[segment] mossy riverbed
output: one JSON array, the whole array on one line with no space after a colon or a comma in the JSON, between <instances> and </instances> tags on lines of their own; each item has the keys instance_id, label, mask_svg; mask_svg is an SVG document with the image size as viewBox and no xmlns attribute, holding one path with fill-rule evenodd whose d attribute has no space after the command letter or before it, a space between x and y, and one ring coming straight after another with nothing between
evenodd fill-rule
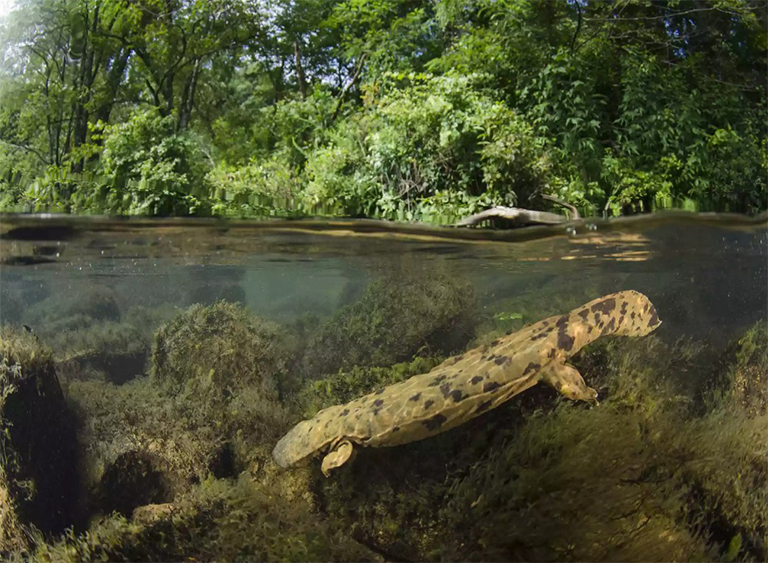
<instances>
[{"instance_id":1,"label":"mossy riverbed","mask_svg":"<svg viewBox=\"0 0 768 563\"><path fill-rule=\"evenodd\" d=\"M715 364L694 341L667 342L654 335L639 339L602 339L582 351L573 362L601 395L596 407L564 401L551 389L539 385L490 412L444 434L412 444L361 451L355 462L325 479L316 460L284 471L270 459L274 444L292 425L320 410L431 369L449 355L462 352L521 322L518 316L480 315L470 284L441 274L415 281L398 272L370 284L358 299L324 320L306 319L285 327L255 316L240 304L221 301L187 308L120 311L108 291L72 296L72 302L35 311L38 333L10 324L0 332L0 500L0 555L5 559L50 561L313 560L387 561L518 560L668 561L675 560L765 560L768 556L768 422L766 391L768 325L759 322L735 340ZM536 304L520 303L521 317L542 318ZM701 385L685 384L694 374Z\"/></svg>"}]
</instances>

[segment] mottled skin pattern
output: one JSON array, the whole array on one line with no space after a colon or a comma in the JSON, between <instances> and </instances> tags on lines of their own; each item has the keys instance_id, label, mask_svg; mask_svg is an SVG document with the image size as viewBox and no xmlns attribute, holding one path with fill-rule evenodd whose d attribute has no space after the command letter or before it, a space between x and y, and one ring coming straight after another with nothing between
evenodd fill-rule
<instances>
[{"instance_id":1,"label":"mottled skin pattern","mask_svg":"<svg viewBox=\"0 0 768 563\"><path fill-rule=\"evenodd\" d=\"M321 467L325 473L353 459L356 446L376 447L393 446L427 438L459 425L499 405L543 380L570 399L596 402L597 392L588 387L577 370L566 364L567 359L598 338L605 335L645 336L662 324L652 303L639 292L628 290L598 298L569 313L540 321L484 346L450 358L429 372L381 389L342 405L336 405L323 410L313 418L299 423L279 441L273 451L273 458L280 467L287 467L315 453L328 452Z\"/></svg>"}]
</instances>

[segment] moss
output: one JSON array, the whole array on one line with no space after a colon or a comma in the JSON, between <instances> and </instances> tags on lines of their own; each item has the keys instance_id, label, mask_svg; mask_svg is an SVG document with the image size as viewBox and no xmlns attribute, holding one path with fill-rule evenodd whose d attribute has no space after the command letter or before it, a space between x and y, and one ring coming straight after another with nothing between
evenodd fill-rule
<instances>
[{"instance_id":1,"label":"moss","mask_svg":"<svg viewBox=\"0 0 768 563\"><path fill-rule=\"evenodd\" d=\"M375 555L352 540L342 531L312 513L303 502L288 499L246 479L242 479L235 483L213 480L205 482L171 505L162 505L153 510L149 506L137 512L133 521L114 516L101 521L83 536L70 535L54 545L41 544L34 553L34 559L40 561L160 561L205 560L231 561L239 560L278 561L375 561Z\"/></svg>"},{"instance_id":2,"label":"moss","mask_svg":"<svg viewBox=\"0 0 768 563\"><path fill-rule=\"evenodd\" d=\"M107 321L94 323L80 329L61 332L47 339L56 352L57 371L65 379L103 379L120 384L139 376L144 372L151 342L130 324Z\"/></svg>"},{"instance_id":3,"label":"moss","mask_svg":"<svg viewBox=\"0 0 768 563\"><path fill-rule=\"evenodd\" d=\"M263 471L273 444L290 426L291 419L285 409L275 400L265 397L260 387L242 388L228 400L220 400L217 395L169 394L157 388L148 377L119 386L97 381L72 381L68 387L68 394L79 415L81 445L86 457L88 487L91 491L92 511L103 513L117 510L125 514L142 503L171 501L211 475L221 478L234 476L246 469L259 476Z\"/></svg>"},{"instance_id":4,"label":"moss","mask_svg":"<svg viewBox=\"0 0 768 563\"><path fill-rule=\"evenodd\" d=\"M157 330L153 351L153 376L133 381L119 387L98 381L72 381L68 388L70 399L76 406L82 422L81 442L87 454L89 480L95 511L105 513L116 509L125 514L140 504L171 501L211 475L220 478L233 477L246 469L256 476L263 473L273 445L290 426L292 419L279 401L274 386L290 356L290 348L282 348L284 334L274 325L250 316L239 306L220 303L210 307L194 306Z\"/></svg>"},{"instance_id":5,"label":"moss","mask_svg":"<svg viewBox=\"0 0 768 563\"><path fill-rule=\"evenodd\" d=\"M736 554L739 559L768 561L768 415L748 416L742 409L722 406L704 417L689 424L676 438L675 448L683 462L679 468L679 479L688 492L688 506L686 516L690 526L709 539L721 556L725 556L733 540L738 537L742 540Z\"/></svg>"},{"instance_id":6,"label":"moss","mask_svg":"<svg viewBox=\"0 0 768 563\"><path fill-rule=\"evenodd\" d=\"M37 337L23 331L16 331L6 327L0 331L0 500L0 553L24 545L27 529L34 527L46 534L62 532L65 527L79 524L79 483L77 450L73 424L57 379L50 349L42 347Z\"/></svg>"},{"instance_id":7,"label":"moss","mask_svg":"<svg viewBox=\"0 0 768 563\"><path fill-rule=\"evenodd\" d=\"M81 326L88 321L120 321L121 313L114 291L108 287L99 285L87 285L83 284L69 291L54 292L54 294L30 307L24 319L43 335L53 334L64 329Z\"/></svg>"},{"instance_id":8,"label":"moss","mask_svg":"<svg viewBox=\"0 0 768 563\"><path fill-rule=\"evenodd\" d=\"M344 307L324 322L310 339L305 355L304 366L305 372L313 377L350 369L355 366L386 366L409 360L417 354L448 354L462 349L473 336L477 321L475 293L470 283L445 273L404 269L391 272L370 284L359 301Z\"/></svg>"},{"instance_id":9,"label":"moss","mask_svg":"<svg viewBox=\"0 0 768 563\"><path fill-rule=\"evenodd\" d=\"M341 371L325 378L308 382L299 394L297 401L304 417L309 419L323 409L333 405L346 403L354 399L371 392L378 388L394 384L409 378L414 375L428 372L441 362L440 358L433 357L427 358L418 357L409 362L396 364L390 367L381 368L373 367L361 367L357 366L347 371Z\"/></svg>"},{"instance_id":10,"label":"moss","mask_svg":"<svg viewBox=\"0 0 768 563\"><path fill-rule=\"evenodd\" d=\"M731 401L738 405L748 416L758 416L765 415L768 411L768 323L763 321L756 324L744 333L730 349L727 354L730 366L725 372L726 376L723 380L725 391Z\"/></svg>"},{"instance_id":11,"label":"moss","mask_svg":"<svg viewBox=\"0 0 768 563\"><path fill-rule=\"evenodd\" d=\"M286 376L293 357L287 334L275 324L250 315L242 306L223 302L209 306L194 305L157 330L152 348L151 365L151 376L159 384L177 390L186 385L217 390L221 393L230 393L234 389L259 383L267 393L276 389L281 376Z\"/></svg>"}]
</instances>

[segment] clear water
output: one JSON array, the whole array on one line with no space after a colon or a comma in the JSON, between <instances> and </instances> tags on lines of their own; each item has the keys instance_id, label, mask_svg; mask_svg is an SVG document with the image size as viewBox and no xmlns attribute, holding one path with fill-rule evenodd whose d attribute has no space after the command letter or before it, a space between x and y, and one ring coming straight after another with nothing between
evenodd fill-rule
<instances>
[{"instance_id":1,"label":"clear water","mask_svg":"<svg viewBox=\"0 0 768 563\"><path fill-rule=\"evenodd\" d=\"M293 332L302 327L304 336L362 298L369 285L396 272L406 280L438 276L468 284L475 295L476 334L463 348L475 346L490 337L569 310L600 296L626 289L641 291L653 301L664 324L652 336L670 348L683 342L695 350L694 368L664 373L665 381L676 377L675 392L696 403L713 381L713 371L745 330L768 318L768 228L764 217L673 214L508 231L489 231L390 225L371 221L308 221L226 222L185 220L115 220L82 218L4 216L0 221L0 322L31 332L52 348L58 363L71 359L79 346L65 335L103 322L132 323L149 342L155 329L196 303L210 305L221 299L242 304L248 312ZM459 502L471 487L478 465L495 463L525 427L525 423L466 447L477 451L465 461L457 461L452 437L430 439L416 445L361 453L353 465L327 480L318 473L319 459L304 466L318 484L309 487L315 500L296 510L343 535L345 528L373 559L540 559L712 557L760 557L766 547L764 514L735 515L723 509L706 522L688 522L682 513L671 514L668 526L655 532L658 544L646 539L623 552L612 539L575 534L570 552L561 537L507 540L498 528L501 508L511 504L509 488L493 488L494 504L471 518L502 539L491 540L474 531L441 540L435 527L458 525L433 510L434 523L426 525L418 507L383 503L381 478L390 496L429 497L427 486L459 479L438 497L441 509L455 505L469 512L489 501L477 490L478 504ZM77 399L77 382L92 380L104 383L102 394L145 379L151 361L146 350L136 359L91 364L82 374L70 366L57 375L69 400L86 410L94 403ZM66 320L93 293L106 294L117 312L96 312L90 319ZM91 470L81 493L84 499L100 486L115 453L103 454L99 470ZM419 466L414 451L439 456L443 445L451 451L438 465L456 473L431 476L432 465ZM300 551L288 555L243 548L243 557L314 558L326 552ZM409 476L372 473L391 461L405 458L411 469ZM478 421L448 434L472 442L472 432L487 431ZM92 499L83 502L91 512L74 527L81 533L102 508ZM288 392L280 393L294 423L303 417ZM562 529L569 529L584 516L577 513L557 515ZM535 399L539 404L562 404L554 392ZM182 502L169 493L143 505ZM238 462L224 477L235 480L247 466ZM708 504L701 490L684 502ZM496 425L513 411L509 409L488 419ZM340 483L355 489L354 496L332 488ZM194 552L227 559L229 551ZM310 379L335 375L316 373L296 385L312 385ZM98 425L96 411L78 415ZM610 451L594 467L613 463ZM764 463L763 450L745 454ZM702 408L690 408L690 418L702 417ZM421 529L417 540L403 531ZM298 356L308 352L299 345L292 353ZM300 542L310 543L303 531L298 531ZM175 552L159 552L159 557L173 558ZM370 491L360 472L369 473ZM613 546L602 551L586 544ZM45 540L56 543L55 530Z\"/></svg>"}]
</instances>

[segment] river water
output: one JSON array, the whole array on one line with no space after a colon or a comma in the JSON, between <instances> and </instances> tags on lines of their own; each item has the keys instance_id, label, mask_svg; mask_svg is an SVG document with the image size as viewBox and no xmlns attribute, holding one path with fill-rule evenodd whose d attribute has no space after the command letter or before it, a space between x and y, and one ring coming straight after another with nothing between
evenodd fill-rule
<instances>
[{"instance_id":1,"label":"river water","mask_svg":"<svg viewBox=\"0 0 768 563\"><path fill-rule=\"evenodd\" d=\"M658 215L511 230L436 228L362 220L225 222L213 220L114 219L7 215L0 218L0 323L34 335L52 349L67 400L80 406L81 416L99 425L91 400L77 397L82 381L99 381L107 394L136 384L151 373L153 332L194 305L228 301L312 344L292 348L296 366L316 366L301 373L299 387L321 378L341 377L356 364L386 366L432 352L443 358L552 315L565 313L599 296L630 289L643 293L653 302L663 323L653 336L669 348L683 344L696 351L695 367L673 374L687 398L702 397L712 382L711 366L720 365L745 330L768 318L768 221L764 218L706 214L663 213ZM369 473L387 462L388 448L362 455L337 481L356 488L358 498L338 493L318 471L319 461L308 462L317 485L306 513L319 514L337 531L347 529L370 557L394 560L455 558L511 560L548 559L663 559L679 557L761 557L766 548L764 515L720 511L706 523L686 523L686 516L676 513L652 536L658 539L667 531L674 549L661 548L648 538L636 544L588 536L601 526L569 538L510 539L498 530L499 506L508 508L513 519L526 512L514 507L507 479L492 502L479 489L473 503L460 504L484 464L497 463L518 433L486 440L489 448L462 462L455 461L455 444L432 438L406 452L408 445L390 449L412 465L411 451L430 452L444 446L452 452L440 463L450 471L433 478L435 483L458 479L439 499L441 509L456 505L470 511L491 502L490 509L471 517L496 534L492 540L475 531L442 541L429 535L435 528L459 525L441 512L430 525L414 506L396 516L380 496L418 495L419 465L408 477ZM440 331L424 335L424 342L387 357L385 331L397 325L383 323L381 341L349 341L345 352L354 362L326 358L318 364L305 357L318 352L314 332L362 310L378 323L377 310L403 306L403 318L438 316L427 304L406 297L428 283L461 288L461 295L470 295L471 334L453 348L434 341ZM87 329L108 331L107 326L133 325L144 349L99 362L77 339ZM104 515L114 508L129 518L136 507L178 502L177 488L168 486L164 494L131 503L106 505L82 492L81 512ZM78 438L100 469L87 471L83 492L101 488L118 454L94 454L101 434ZM326 552L300 551L294 555L244 549L245 557L323 558ZM370 304L376 283L398 284L385 305ZM259 473L235 454L226 478ZM562 530L569 530L583 515L558 513ZM189 546L191 555L228 559L230 552L194 551L200 546ZM135 550L135 556L174 558L174 553ZM697 493L686 501L708 506L700 497L707 486L696 480ZM312 412L300 408L285 416L294 423ZM367 491L361 473L365 468L378 489ZM277 382L283 402L292 395ZM409 538L406 529L420 529L419 538ZM594 467L610 464L610 451ZM553 404L560 400L553 393L542 400ZM47 541L56 542L55 525ZM765 462L762 451L749 453ZM355 506L342 513L337 505ZM76 529L87 529L81 517ZM274 437L261 445L272 448Z\"/></svg>"}]
</instances>

